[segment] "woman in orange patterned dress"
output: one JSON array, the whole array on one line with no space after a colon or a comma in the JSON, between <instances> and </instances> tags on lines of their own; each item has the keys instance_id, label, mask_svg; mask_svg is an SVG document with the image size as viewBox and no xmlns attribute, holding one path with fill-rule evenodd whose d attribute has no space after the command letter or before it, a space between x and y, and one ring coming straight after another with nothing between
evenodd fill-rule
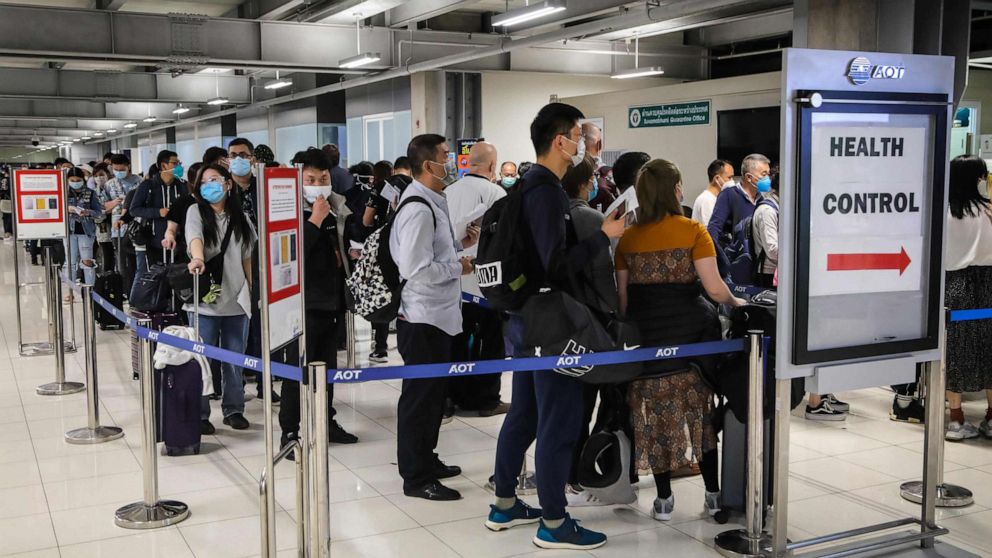
<instances>
[{"instance_id":1,"label":"woman in orange patterned dress","mask_svg":"<svg viewBox=\"0 0 992 558\"><path fill-rule=\"evenodd\" d=\"M704 295L717 302L738 306L745 302L733 296L718 274L714 244L705 227L682 214L682 175L674 163L657 159L644 165L635 185L638 200L637 223L627 231L617 247L615 262L621 310L640 327L644 346L665 346L719 340L721 331L716 308ZM669 521L674 507L674 496L671 490L671 472L690 465L693 459L698 460L706 487L704 507L711 517L720 511L718 472L717 437L712 423L713 393L702 377L716 365L715 356L691 360L667 360L646 363L646 375L654 377L633 382L627 395L634 427L637 468L654 474L658 493L651 515L661 521Z\"/></svg>"}]
</instances>

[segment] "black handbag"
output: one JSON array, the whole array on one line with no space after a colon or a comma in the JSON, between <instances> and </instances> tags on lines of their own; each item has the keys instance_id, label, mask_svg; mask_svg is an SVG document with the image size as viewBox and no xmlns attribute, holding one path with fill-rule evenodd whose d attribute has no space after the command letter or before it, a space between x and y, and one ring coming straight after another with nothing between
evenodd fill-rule
<instances>
[{"instance_id":1,"label":"black handbag","mask_svg":"<svg viewBox=\"0 0 992 558\"><path fill-rule=\"evenodd\" d=\"M129 297L129 302L131 307L140 311L149 313L165 311L169 305L171 297L170 285L167 278L168 272L168 265L160 262L149 266L145 269L137 272Z\"/></svg>"},{"instance_id":2,"label":"black handbag","mask_svg":"<svg viewBox=\"0 0 992 558\"><path fill-rule=\"evenodd\" d=\"M193 296L194 278L188 269L188 265L184 263L170 263L167 269L167 279L178 298L185 303L192 302ZM231 236L233 228L229 226L222 240L219 253L205 262L205 274L211 285L221 285L223 276L223 261Z\"/></svg>"},{"instance_id":3,"label":"black handbag","mask_svg":"<svg viewBox=\"0 0 992 558\"><path fill-rule=\"evenodd\" d=\"M151 223L141 218L134 218L127 224L126 235L133 245L138 246L147 246L153 242L154 235Z\"/></svg>"},{"instance_id":4,"label":"black handbag","mask_svg":"<svg viewBox=\"0 0 992 558\"><path fill-rule=\"evenodd\" d=\"M640 349L641 341L640 331L634 323L613 315L601 318L587 306L564 291L554 290L539 293L529 298L522 308L523 326L523 343L534 350L534 356L569 355L579 355L589 353ZM643 371L642 361L604 365L555 368L556 373L574 377L585 383L594 384L607 384L628 382L639 377Z\"/></svg>"}]
</instances>

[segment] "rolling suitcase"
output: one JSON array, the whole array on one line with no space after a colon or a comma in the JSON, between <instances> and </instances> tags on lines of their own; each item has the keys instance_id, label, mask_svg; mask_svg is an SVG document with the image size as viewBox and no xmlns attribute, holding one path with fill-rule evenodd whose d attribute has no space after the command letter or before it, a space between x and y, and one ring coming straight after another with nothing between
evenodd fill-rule
<instances>
[{"instance_id":1,"label":"rolling suitcase","mask_svg":"<svg viewBox=\"0 0 992 558\"><path fill-rule=\"evenodd\" d=\"M185 325L185 320L181 311L176 311L175 306L175 299L170 296L171 302L170 304L171 310L163 311L146 312L131 308L130 315L137 320L144 319L151 319L151 328L156 330L161 331L166 327L174 325ZM141 364L139 339L133 330L130 335L131 337L131 351L133 375L133 380L138 380ZM151 349L154 354L156 345L153 341Z\"/></svg>"},{"instance_id":2,"label":"rolling suitcase","mask_svg":"<svg viewBox=\"0 0 992 558\"><path fill-rule=\"evenodd\" d=\"M123 310L123 278L117 271L112 270L97 275L94 286L94 292L105 299L111 304L119 309ZM124 324L100 306L96 305L94 314L96 322L101 330L116 330L123 329Z\"/></svg>"}]
</instances>

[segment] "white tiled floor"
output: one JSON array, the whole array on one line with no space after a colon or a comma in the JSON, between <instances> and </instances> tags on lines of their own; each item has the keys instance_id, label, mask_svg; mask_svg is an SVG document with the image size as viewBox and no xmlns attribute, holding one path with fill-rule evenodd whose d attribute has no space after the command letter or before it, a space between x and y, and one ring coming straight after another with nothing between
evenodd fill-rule
<instances>
[{"instance_id":1,"label":"white tiled floor","mask_svg":"<svg viewBox=\"0 0 992 558\"><path fill-rule=\"evenodd\" d=\"M0 244L0 306L8 309L0 317L0 554L39 557L234 557L259 555L259 534L256 479L262 464L261 402L247 402L247 415L254 425L248 432L233 432L216 421L217 435L205 437L203 455L159 459L160 496L187 502L193 514L180 525L149 532L126 531L113 525L114 509L141 498L140 406L137 383L131 380L129 338L122 332L98 332L98 351L103 423L123 426L125 439L90 447L65 444L62 433L86 423L85 394L41 398L33 390L55 376L52 357L23 358L18 355L10 242ZM463 466L464 474L448 483L462 492L464 500L452 503L433 503L404 497L394 463L398 381L338 386L335 405L340 423L363 439L358 445L330 447L332 552L336 557L415 558L540 556L573 557L718 556L712 547L713 536L733 525L720 526L702 516L700 478L676 480L677 508L670 524L656 523L647 514L653 495L652 482L645 482L637 503L629 506L572 510L586 525L609 534L609 544L592 552L537 552L530 542L534 530L523 528L493 534L481 526L491 498L483 487L491 471L501 418L458 417L443 429L438 450L446 462ZM923 428L888 421L891 393L879 388L841 395L852 403L852 417L844 424L811 423L795 416L791 442L790 536L795 540L918 513L918 507L898 497L899 482L920 477ZM980 556L992 556L992 441L984 440L946 446L946 479L973 489L977 503L965 509L939 510L940 523L953 531L947 541ZM286 463L276 468L277 538L281 556L295 556L294 465ZM24 324L29 341L45 335L39 286L25 290ZM67 354L68 379L83 379L83 354ZM977 418L985 405L976 399L966 404L967 412ZM82 336L80 309L77 303L77 335ZM28 277L37 278L41 268L31 268ZM366 340L359 353L368 353Z\"/></svg>"}]
</instances>

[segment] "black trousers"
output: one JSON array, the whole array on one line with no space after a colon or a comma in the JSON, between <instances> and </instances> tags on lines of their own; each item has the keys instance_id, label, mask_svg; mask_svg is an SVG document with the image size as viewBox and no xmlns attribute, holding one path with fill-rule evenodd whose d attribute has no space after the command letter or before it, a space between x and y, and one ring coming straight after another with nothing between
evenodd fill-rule
<instances>
[{"instance_id":1,"label":"black trousers","mask_svg":"<svg viewBox=\"0 0 992 558\"><path fill-rule=\"evenodd\" d=\"M337 368L337 347L336 340L337 324L345 319L343 313L327 311L307 311L305 320L307 361L311 362L324 361L328 368ZM279 417L280 427L283 433L298 432L300 427L300 386L298 382L283 379L281 386ZM299 364L298 343L293 342L273 356L274 359L287 364L294 365ZM336 411L330 403L328 409L328 421L333 420ZM329 403L333 401L333 384L329 383L327 387Z\"/></svg>"},{"instance_id":2,"label":"black trousers","mask_svg":"<svg viewBox=\"0 0 992 558\"><path fill-rule=\"evenodd\" d=\"M500 359L505 357L505 345L502 332L502 323L497 312L472 304L464 304L462 308L463 324L463 332L455 337L452 353L452 362ZM500 403L501 373L450 378L449 396L454 404L462 409L473 411L493 409Z\"/></svg>"},{"instance_id":3,"label":"black trousers","mask_svg":"<svg viewBox=\"0 0 992 558\"><path fill-rule=\"evenodd\" d=\"M380 322L378 323L372 323L373 337L374 342L373 347L373 352L386 352L388 348L389 322Z\"/></svg>"},{"instance_id":4,"label":"black trousers","mask_svg":"<svg viewBox=\"0 0 992 558\"><path fill-rule=\"evenodd\" d=\"M404 481L404 490L414 490L436 479L434 471L439 460L435 452L448 388L448 378L404 379L398 404L397 447L397 460L399 472ZM399 351L406 365L450 362L453 338L438 328L428 324L412 323L400 320L397 325Z\"/></svg>"}]
</instances>

